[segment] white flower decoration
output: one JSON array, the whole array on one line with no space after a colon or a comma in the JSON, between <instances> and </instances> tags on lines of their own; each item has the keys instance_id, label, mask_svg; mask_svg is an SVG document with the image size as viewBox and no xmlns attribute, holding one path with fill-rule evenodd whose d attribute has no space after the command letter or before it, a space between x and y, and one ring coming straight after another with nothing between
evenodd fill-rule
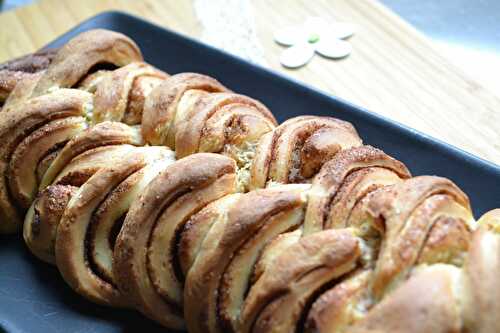
<instances>
[{"instance_id":1,"label":"white flower decoration","mask_svg":"<svg viewBox=\"0 0 500 333\"><path fill-rule=\"evenodd\" d=\"M316 52L325 57L335 59L346 57L351 53L352 47L350 43L344 40L355 34L355 29L352 24L335 22L330 24L325 20L321 18L310 18L305 22L303 26L285 28L277 31L274 36L275 41L281 45L290 46L281 54L280 61L283 66L290 68L296 68L307 64Z\"/></svg>"}]
</instances>

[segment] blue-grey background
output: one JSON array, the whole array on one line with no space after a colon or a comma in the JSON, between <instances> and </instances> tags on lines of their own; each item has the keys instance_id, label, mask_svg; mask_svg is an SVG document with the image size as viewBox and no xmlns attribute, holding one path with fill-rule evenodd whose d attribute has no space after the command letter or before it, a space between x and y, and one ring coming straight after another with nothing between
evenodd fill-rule
<instances>
[{"instance_id":1,"label":"blue-grey background","mask_svg":"<svg viewBox=\"0 0 500 333\"><path fill-rule=\"evenodd\" d=\"M500 0L379 0L409 22L415 27L435 41L438 48L447 58L474 78L493 90L500 94Z\"/></svg>"},{"instance_id":2,"label":"blue-grey background","mask_svg":"<svg viewBox=\"0 0 500 333\"><path fill-rule=\"evenodd\" d=\"M457 44L462 44L467 47L500 53L500 0L422 0L418 1L412 0L380 0L385 4L416 27L431 37L441 41Z\"/></svg>"}]
</instances>

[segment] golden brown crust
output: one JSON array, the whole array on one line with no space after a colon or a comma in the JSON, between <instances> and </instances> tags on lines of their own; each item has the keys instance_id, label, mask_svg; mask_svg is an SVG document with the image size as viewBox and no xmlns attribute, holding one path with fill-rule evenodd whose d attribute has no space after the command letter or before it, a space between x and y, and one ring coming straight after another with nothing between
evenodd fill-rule
<instances>
[{"instance_id":1,"label":"golden brown crust","mask_svg":"<svg viewBox=\"0 0 500 333\"><path fill-rule=\"evenodd\" d=\"M46 156L63 145L72 138L87 128L86 124L83 117L69 117L50 122L35 131L25 138L15 149L11 157L7 177L9 181L10 191L14 199L22 208L26 209L30 206L38 188L37 170L39 162Z\"/></svg>"},{"instance_id":2,"label":"golden brown crust","mask_svg":"<svg viewBox=\"0 0 500 333\"><path fill-rule=\"evenodd\" d=\"M500 208L487 213L480 218L478 222L480 226L478 230L476 230L472 239L471 246L464 270L465 275L464 302L464 315L465 325L469 332L487 333L500 331L500 324L497 317L500 312L500 290L498 287L498 279L500 272L500 238L499 234L500 218Z\"/></svg>"},{"instance_id":3,"label":"golden brown crust","mask_svg":"<svg viewBox=\"0 0 500 333\"><path fill-rule=\"evenodd\" d=\"M188 273L201 250L207 236L212 227L222 230L221 226L225 223L219 223L223 218L224 214L242 194L238 193L225 196L209 204L197 213L192 216L186 223L184 228L181 234L178 249L178 260L180 264L183 277L187 276ZM210 237L219 237L220 232L211 232ZM205 245L214 243L216 242L208 241Z\"/></svg>"},{"instance_id":4,"label":"golden brown crust","mask_svg":"<svg viewBox=\"0 0 500 333\"><path fill-rule=\"evenodd\" d=\"M494 209L486 213L479 219L477 224L481 227L494 233L498 234L500 231L500 209Z\"/></svg>"},{"instance_id":5,"label":"golden brown crust","mask_svg":"<svg viewBox=\"0 0 500 333\"><path fill-rule=\"evenodd\" d=\"M125 155L135 150L135 146L123 144L121 145L115 145L99 147L85 151L85 152L73 158L61 171L51 184L55 184L79 186L84 184L89 178L102 168L109 166L113 161L118 160Z\"/></svg>"},{"instance_id":6,"label":"golden brown crust","mask_svg":"<svg viewBox=\"0 0 500 333\"><path fill-rule=\"evenodd\" d=\"M371 274L371 270L359 270L354 272L337 284L331 289L321 295L312 305L304 326L304 332L310 333L317 332L342 332L356 320L356 306L363 292L368 285Z\"/></svg>"},{"instance_id":7,"label":"golden brown crust","mask_svg":"<svg viewBox=\"0 0 500 333\"><path fill-rule=\"evenodd\" d=\"M9 96L19 82L26 80L32 79L38 75L34 74L7 70L0 70L0 111L3 111L2 106L4 106L5 101L9 98Z\"/></svg>"},{"instance_id":8,"label":"golden brown crust","mask_svg":"<svg viewBox=\"0 0 500 333\"><path fill-rule=\"evenodd\" d=\"M127 302L118 291L110 285L102 282L91 269L86 261L85 237L91 218L93 210L97 208L99 201L103 200L106 194L128 176L142 167L141 159L134 156L128 160L111 168L104 168L96 172L77 192L66 208L58 228L55 249L57 266L64 279L75 291L97 303L119 306L124 306Z\"/></svg>"},{"instance_id":9,"label":"golden brown crust","mask_svg":"<svg viewBox=\"0 0 500 333\"><path fill-rule=\"evenodd\" d=\"M62 147L59 148L56 146L53 151L52 151L44 156L39 162L37 166L36 173L36 177L38 184L40 183L45 173L57 156L62 149Z\"/></svg>"},{"instance_id":10,"label":"golden brown crust","mask_svg":"<svg viewBox=\"0 0 500 333\"><path fill-rule=\"evenodd\" d=\"M37 76L37 73L43 72L50 64L57 53L58 49L49 49L47 50L43 50L11 60L0 65L0 108L7 99L18 83L24 80L32 78Z\"/></svg>"},{"instance_id":11,"label":"golden brown crust","mask_svg":"<svg viewBox=\"0 0 500 333\"><path fill-rule=\"evenodd\" d=\"M54 185L48 187L39 194L26 214L23 231L23 235L25 242L32 253L42 260L51 264L55 265L55 253L54 249L57 230L59 223L67 204L71 198L76 192L78 188L70 185Z\"/></svg>"},{"instance_id":12,"label":"golden brown crust","mask_svg":"<svg viewBox=\"0 0 500 333\"><path fill-rule=\"evenodd\" d=\"M240 332L269 332L273 331L286 332L292 332L298 329L297 325L308 305L312 296L325 285L354 269L361 252L359 240L354 236L352 230L346 229L342 230L327 230L303 237L275 259L269 269L265 271L250 289L241 312L241 323Z\"/></svg>"},{"instance_id":13,"label":"golden brown crust","mask_svg":"<svg viewBox=\"0 0 500 333\"><path fill-rule=\"evenodd\" d=\"M469 247L473 219L467 197L449 180L437 177L423 176L395 182L391 185L379 188L363 196L352 208L346 224L337 227L352 226L364 240L364 254L361 261L362 266L370 272L366 280L360 286L359 281L347 279L319 298L310 315L308 325L309 332L352 332L347 327L352 324L363 323L370 317L371 309L384 309L385 305L379 308L377 304L400 304L398 288L407 284L407 280L416 265L423 264L438 268L441 262L461 267ZM414 322L399 327L395 318L392 323L387 326L388 332L409 332L417 327ZM368 329L361 325L368 332L384 331L381 320L372 328ZM375 169L369 168L354 172L348 177L357 177L356 174L370 174ZM449 314L449 309L455 310L454 303L443 310L445 315ZM410 302L405 311L420 311L418 307L413 309ZM442 303L436 302L436 306L442 306ZM360 328L358 332L366 332Z\"/></svg>"},{"instance_id":14,"label":"golden brown crust","mask_svg":"<svg viewBox=\"0 0 500 333\"><path fill-rule=\"evenodd\" d=\"M16 84L15 88L11 91L4 104L2 109L2 113L11 112L16 112L17 106L31 97L33 90L37 83L39 79L43 74L43 71L38 73L32 74L28 77L24 78Z\"/></svg>"},{"instance_id":15,"label":"golden brown crust","mask_svg":"<svg viewBox=\"0 0 500 333\"><path fill-rule=\"evenodd\" d=\"M21 218L12 200L8 187L8 181L6 177L9 163L14 150L21 141L39 128L52 121L69 117L82 116L84 112L84 106L91 101L92 96L86 92L73 90L60 89L49 94L32 99L23 103L22 107L16 112L3 112L3 116L0 119L0 137L2 144L0 148L0 173L2 176L0 180L0 233L6 233L15 232L21 226Z\"/></svg>"},{"instance_id":16,"label":"golden brown crust","mask_svg":"<svg viewBox=\"0 0 500 333\"><path fill-rule=\"evenodd\" d=\"M28 73L36 73L45 69L49 66L52 61L59 50L59 48L51 48L37 51L8 61L4 63L0 64L0 70L7 70Z\"/></svg>"},{"instance_id":17,"label":"golden brown crust","mask_svg":"<svg viewBox=\"0 0 500 333\"><path fill-rule=\"evenodd\" d=\"M57 232L55 251L57 266L66 282L77 292L95 302L108 305L123 306L128 304L127 299L110 283L102 279L93 269L89 262L89 256L87 246L90 227L94 213L109 194L131 175L140 170L150 163L169 157L170 150L162 147L141 147L133 149L131 153L121 156L113 161L106 167L100 169L81 186L69 202L61 219Z\"/></svg>"},{"instance_id":18,"label":"golden brown crust","mask_svg":"<svg viewBox=\"0 0 500 333\"><path fill-rule=\"evenodd\" d=\"M224 271L234 253L249 240L267 224L281 223L289 221L291 226L301 222L301 217L290 220L289 216L283 216L285 212L291 212L298 208L297 214L301 214L300 210L304 202L300 194L301 190L295 191L277 188L266 190L250 192L239 197L223 211L219 212L219 217L208 233L202 246L186 277L184 297L185 301L185 318L190 332L218 332L222 330L217 321L217 305L218 291ZM222 292L227 292L227 288L222 287ZM225 283L233 283L226 279ZM246 276L250 278L250 271Z\"/></svg>"},{"instance_id":19,"label":"golden brown crust","mask_svg":"<svg viewBox=\"0 0 500 333\"><path fill-rule=\"evenodd\" d=\"M174 150L175 146L175 133L171 133L172 126L176 118L177 109L183 95L190 90L196 90L210 92L222 92L229 91L225 87L216 80L210 77L204 75L193 73L180 73L172 76L155 88L146 98L142 120L142 132L145 139L148 143L158 145L165 144Z\"/></svg>"},{"instance_id":20,"label":"golden brown crust","mask_svg":"<svg viewBox=\"0 0 500 333\"><path fill-rule=\"evenodd\" d=\"M183 297L182 286L183 276L177 270L177 240L184 227L186 222L191 216L211 202L235 191L235 174L230 174L222 176L210 185L192 191L181 196L163 212L162 216L158 220L155 228L151 236L148 254L148 271L152 282L157 292L170 302L182 308ZM167 251L164 250L167 243Z\"/></svg>"},{"instance_id":21,"label":"golden brown crust","mask_svg":"<svg viewBox=\"0 0 500 333\"><path fill-rule=\"evenodd\" d=\"M351 173L364 168L382 168L387 169L392 172L398 177L404 179L409 178L410 174L406 167L400 162L387 155L382 151L370 146L362 146L343 150L336 154L335 157L323 165L320 172L314 178L309 201L305 223L304 232L307 234L329 227L328 222L328 218L335 198L340 188Z\"/></svg>"},{"instance_id":22,"label":"golden brown crust","mask_svg":"<svg viewBox=\"0 0 500 333\"><path fill-rule=\"evenodd\" d=\"M349 123L334 118L326 117L303 116L290 119L279 126L260 143L256 153L255 161L252 167L251 173L250 188L253 189L265 187L268 181L283 183L295 183L307 181L318 172L322 165L341 150L346 148L360 146L362 142L353 126Z\"/></svg>"},{"instance_id":23,"label":"golden brown crust","mask_svg":"<svg viewBox=\"0 0 500 333\"><path fill-rule=\"evenodd\" d=\"M33 91L33 96L39 96L54 88L71 88L81 80L89 71L94 66L100 64L110 64L119 67L135 61L142 61L142 56L138 47L131 39L120 33L101 29L96 29L85 32L72 39L59 50L43 76L41 77Z\"/></svg>"},{"instance_id":24,"label":"golden brown crust","mask_svg":"<svg viewBox=\"0 0 500 333\"><path fill-rule=\"evenodd\" d=\"M256 224L257 230L251 233L248 227L238 233L246 239L238 249L233 252L224 250L225 254L231 257L230 263L225 268L217 291L219 295L217 304L218 314L224 332L237 332L239 324L239 314L245 298L245 294L249 287L254 268L265 245L283 232L299 228L303 221L308 185L288 185L254 192L257 196L248 194L242 197L235 205L240 213L244 211L251 211L257 208L263 214L270 210L274 212L271 216L263 219L261 214L255 214L247 220ZM233 221L229 215L229 224L226 228L226 234L230 234L235 227L241 228L239 220ZM263 196L267 207L263 209L259 209L260 196ZM282 204L284 200L290 201L290 206ZM225 244L227 239L223 237L220 241ZM288 199L282 192L287 192ZM234 212L234 207L228 213ZM235 239L233 234L231 239ZM292 200L296 202L291 204Z\"/></svg>"},{"instance_id":25,"label":"golden brown crust","mask_svg":"<svg viewBox=\"0 0 500 333\"><path fill-rule=\"evenodd\" d=\"M112 121L120 121L129 125L135 125L140 124L145 99L154 88L169 76L165 73L143 62L134 62L113 71L106 75L95 84L95 91L94 108L92 116L93 122Z\"/></svg>"},{"instance_id":26,"label":"golden brown crust","mask_svg":"<svg viewBox=\"0 0 500 333\"><path fill-rule=\"evenodd\" d=\"M89 232L87 236L87 242L89 247L88 256L93 268L101 278L111 283L115 281L112 270L113 251L117 236L121 230L121 226L130 206L139 196L152 179L153 179L169 165L174 162L174 152L162 148L160 157L156 160L150 161L145 167L134 173L123 181L111 191L103 202L99 204L99 208L94 212ZM149 150L154 149L150 146Z\"/></svg>"},{"instance_id":27,"label":"golden brown crust","mask_svg":"<svg viewBox=\"0 0 500 333\"><path fill-rule=\"evenodd\" d=\"M180 158L194 153L199 151L202 138L207 135L204 146L204 151L209 152L218 152L222 150L225 137L229 136L229 131L226 127L226 132L221 133L215 129L209 127L210 123L210 117L214 115L218 118L225 113L237 114L239 112L248 114L253 111L255 118L259 118L260 122L256 122L258 128L262 126L265 127L257 133L248 137L251 133L245 133L241 131L246 128L248 131L257 129L243 125L239 134L249 141L256 141L260 136L273 128L276 122L270 111L261 103L247 96L230 93L213 93L202 97L197 101L194 107L185 113L181 119L176 119L175 125L175 145L177 156ZM218 138L221 143L213 140L222 134L222 138ZM233 139L238 139L238 135L232 135ZM213 131L220 135L214 135Z\"/></svg>"},{"instance_id":28,"label":"golden brown crust","mask_svg":"<svg viewBox=\"0 0 500 333\"><path fill-rule=\"evenodd\" d=\"M417 264L422 264L447 263L462 267L470 246L472 229L470 225L465 221L459 218L454 218L450 216L442 216L436 220L429 231L424 245L421 249L418 259Z\"/></svg>"},{"instance_id":29,"label":"golden brown crust","mask_svg":"<svg viewBox=\"0 0 500 333\"><path fill-rule=\"evenodd\" d=\"M250 169L254 154L255 148L261 136L275 128L276 121L268 109L259 102L246 96L230 93L209 93L191 90L184 94L184 96L179 104L175 118L169 132L175 139L176 155L180 158L198 152L204 152L221 153L236 160L238 168L238 186L240 191L247 191Z\"/></svg>"},{"instance_id":30,"label":"golden brown crust","mask_svg":"<svg viewBox=\"0 0 500 333\"><path fill-rule=\"evenodd\" d=\"M254 284L267 269L272 265L274 260L282 253L286 251L290 246L298 242L302 235L302 229L298 227L298 229L280 234L266 244L261 253L256 264L255 265L251 279L251 284Z\"/></svg>"},{"instance_id":31,"label":"golden brown crust","mask_svg":"<svg viewBox=\"0 0 500 333\"><path fill-rule=\"evenodd\" d=\"M47 170L40 184L40 190L42 190L47 186L52 183L65 167L69 164L72 159L86 151L105 146L127 144L139 146L143 144L139 129L117 122L104 122L89 128L73 138L65 145Z\"/></svg>"},{"instance_id":32,"label":"golden brown crust","mask_svg":"<svg viewBox=\"0 0 500 333\"><path fill-rule=\"evenodd\" d=\"M463 332L463 325L459 305L459 295L461 280L460 270L453 266L439 264L428 267L417 273L397 289L388 297L369 311L367 316L346 331L354 333L377 333L381 332L392 333L421 333L434 332L438 333Z\"/></svg>"},{"instance_id":33,"label":"golden brown crust","mask_svg":"<svg viewBox=\"0 0 500 333\"><path fill-rule=\"evenodd\" d=\"M418 260L428 238L429 233L435 223L444 217L460 221L466 224L473 220L467 196L449 180L444 178L428 176L420 176L405 181L375 195L368 204L370 213L379 222L378 229L382 231L384 240L381 247L377 261L371 288L375 300L381 299L385 293L395 288L409 274L409 270ZM457 237L470 237L469 229L464 229L465 234L461 234Z\"/></svg>"},{"instance_id":34,"label":"golden brown crust","mask_svg":"<svg viewBox=\"0 0 500 333\"><path fill-rule=\"evenodd\" d=\"M149 271L148 262L151 257L151 249L148 245L158 220L168 219L168 214L162 215L165 210L183 202L183 198L199 190L207 191L211 189L221 195L232 193L235 189L234 175L235 171L234 161L221 155L207 154L196 154L182 159L171 165L153 180L138 200L134 202L127 216L115 246L114 257L114 275L120 290L141 312L168 327L177 328L183 328L183 320L178 307L164 299L157 289ZM226 177L233 177L232 183L220 189L213 185ZM216 193L207 196L217 198Z\"/></svg>"},{"instance_id":35,"label":"golden brown crust","mask_svg":"<svg viewBox=\"0 0 500 333\"><path fill-rule=\"evenodd\" d=\"M353 212L362 201L371 193L381 188L399 183L404 180L396 173L389 169L378 167L368 167L353 172L346 177L332 200L328 214L326 228L342 228L354 225L359 228L360 226L356 224L356 218L353 219Z\"/></svg>"}]
</instances>

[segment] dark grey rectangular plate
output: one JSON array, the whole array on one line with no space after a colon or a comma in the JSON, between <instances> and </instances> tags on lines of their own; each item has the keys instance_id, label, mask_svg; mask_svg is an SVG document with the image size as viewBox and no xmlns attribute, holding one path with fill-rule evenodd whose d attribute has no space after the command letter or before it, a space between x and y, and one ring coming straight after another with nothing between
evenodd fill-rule
<instances>
[{"instance_id":1,"label":"dark grey rectangular plate","mask_svg":"<svg viewBox=\"0 0 500 333\"><path fill-rule=\"evenodd\" d=\"M376 146L406 163L414 175L435 174L447 177L456 182L470 196L476 215L500 205L500 168L457 149L334 97L326 95L267 70L253 65L220 51L134 17L122 13L108 12L89 19L53 42L48 46L60 46L74 36L83 31L96 28L105 28L121 32L129 36L138 43L148 62L170 73L189 71L204 73L215 77L235 91L257 98L269 107L280 121L303 114L335 116L353 123L366 143ZM2 236L0 242L0 331L15 332L78 332L163 331L160 327L131 310L110 309L85 301L66 286L56 269L37 260L26 249L20 236Z\"/></svg>"}]
</instances>

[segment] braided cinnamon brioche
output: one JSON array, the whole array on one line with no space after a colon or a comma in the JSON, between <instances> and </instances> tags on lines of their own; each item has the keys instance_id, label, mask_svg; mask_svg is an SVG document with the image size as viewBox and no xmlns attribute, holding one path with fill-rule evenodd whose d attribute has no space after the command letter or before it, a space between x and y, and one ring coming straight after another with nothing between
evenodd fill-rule
<instances>
[{"instance_id":1,"label":"braided cinnamon brioche","mask_svg":"<svg viewBox=\"0 0 500 333\"><path fill-rule=\"evenodd\" d=\"M0 156L0 233L17 231L25 214L23 236L30 250L41 259L57 265L65 281L80 294L96 303L120 307L133 307L167 327L198 332L499 332L495 316L500 307L494 283L499 264L498 252L500 212L495 210L481 218L476 229L467 196L448 179L430 176L411 177L405 165L379 150L363 144L352 124L329 117L304 116L290 119L278 126L271 112L261 102L232 92L213 78L190 72L170 76L145 63L135 43L123 35L101 29L80 34L55 53L37 72L20 80L10 92L0 116L0 136L4 139Z\"/></svg>"}]
</instances>

